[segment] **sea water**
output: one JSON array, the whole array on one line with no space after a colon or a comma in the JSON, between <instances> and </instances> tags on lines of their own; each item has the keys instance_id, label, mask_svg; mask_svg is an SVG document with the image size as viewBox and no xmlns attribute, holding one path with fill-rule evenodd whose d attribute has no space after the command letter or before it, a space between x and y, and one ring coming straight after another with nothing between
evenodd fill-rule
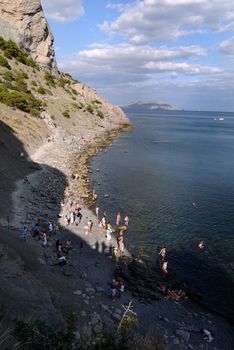
<instances>
[{"instance_id":1,"label":"sea water","mask_svg":"<svg viewBox=\"0 0 234 350\"><path fill-rule=\"evenodd\" d=\"M100 211L107 210L113 224L118 211L130 217L130 227L125 237L126 247L137 253L150 256L152 260L158 257L159 247L167 247L168 281L172 273L203 295L203 299L213 307L229 315L234 315L234 151L234 113L170 111L153 111L145 113L132 113L127 115L134 125L134 130L121 134L112 145L93 159L91 165L93 172L90 178L95 181L93 186L98 194ZM204 241L205 250L198 249L199 241ZM105 199L104 194L109 194L111 198Z\"/></svg>"}]
</instances>

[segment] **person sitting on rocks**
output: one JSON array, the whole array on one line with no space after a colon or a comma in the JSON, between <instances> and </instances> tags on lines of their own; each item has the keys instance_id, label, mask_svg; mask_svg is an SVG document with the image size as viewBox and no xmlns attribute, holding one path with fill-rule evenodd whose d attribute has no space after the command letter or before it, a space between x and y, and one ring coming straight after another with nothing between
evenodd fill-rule
<instances>
[{"instance_id":1,"label":"person sitting on rocks","mask_svg":"<svg viewBox=\"0 0 234 350\"><path fill-rule=\"evenodd\" d=\"M39 240L40 236L40 227L38 222L37 222L34 227L33 230L32 236L35 238L38 238Z\"/></svg>"},{"instance_id":2,"label":"person sitting on rocks","mask_svg":"<svg viewBox=\"0 0 234 350\"><path fill-rule=\"evenodd\" d=\"M25 242L28 236L28 229L25 225L22 229L21 227L20 234L20 236Z\"/></svg>"},{"instance_id":3,"label":"person sitting on rocks","mask_svg":"<svg viewBox=\"0 0 234 350\"><path fill-rule=\"evenodd\" d=\"M63 252L64 251L70 252L68 251L72 250L73 246L72 242L69 238L65 243L63 248Z\"/></svg>"},{"instance_id":4,"label":"person sitting on rocks","mask_svg":"<svg viewBox=\"0 0 234 350\"><path fill-rule=\"evenodd\" d=\"M47 237L46 233L43 233L42 238L42 245L44 248L47 244Z\"/></svg>"}]
</instances>

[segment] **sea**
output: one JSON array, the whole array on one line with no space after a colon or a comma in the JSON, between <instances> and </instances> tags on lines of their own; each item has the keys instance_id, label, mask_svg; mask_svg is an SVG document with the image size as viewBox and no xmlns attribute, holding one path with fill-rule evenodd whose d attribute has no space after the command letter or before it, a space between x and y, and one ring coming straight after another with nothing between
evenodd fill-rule
<instances>
[{"instance_id":1,"label":"sea","mask_svg":"<svg viewBox=\"0 0 234 350\"><path fill-rule=\"evenodd\" d=\"M129 229L125 236L126 248L140 256L149 258L158 263L158 254L160 247L167 247L168 281L172 275L201 294L203 302L234 320L234 113L191 111L173 111L154 110L147 112L126 113L134 127L131 131L120 134L111 145L91 160L91 180L96 191L101 212L106 210L113 224L118 211L123 216L128 215L130 219ZM197 247L200 241L204 242L205 249L201 250Z\"/></svg>"}]
</instances>

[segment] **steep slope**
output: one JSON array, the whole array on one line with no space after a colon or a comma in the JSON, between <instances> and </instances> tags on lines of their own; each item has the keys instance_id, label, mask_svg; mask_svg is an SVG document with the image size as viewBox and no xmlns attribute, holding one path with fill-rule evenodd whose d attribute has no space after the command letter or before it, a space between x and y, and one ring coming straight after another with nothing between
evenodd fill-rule
<instances>
[{"instance_id":1,"label":"steep slope","mask_svg":"<svg viewBox=\"0 0 234 350\"><path fill-rule=\"evenodd\" d=\"M46 20L39 0L0 0L0 35L7 40L11 39L26 50L37 63L48 68L56 70L57 68L54 49L53 46L53 36Z\"/></svg>"}]
</instances>

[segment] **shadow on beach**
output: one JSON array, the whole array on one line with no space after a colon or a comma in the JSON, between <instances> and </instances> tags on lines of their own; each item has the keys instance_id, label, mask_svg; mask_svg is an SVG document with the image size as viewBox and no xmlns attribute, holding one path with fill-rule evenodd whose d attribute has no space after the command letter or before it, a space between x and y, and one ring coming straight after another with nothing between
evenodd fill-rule
<instances>
[{"instance_id":1,"label":"shadow on beach","mask_svg":"<svg viewBox=\"0 0 234 350\"><path fill-rule=\"evenodd\" d=\"M115 266L112 260L112 254L113 246L96 240L91 247L84 236L75 234L68 227L60 229L58 233L50 238L46 247L42 247L40 242L30 237L29 243L20 240L18 231L13 227L7 228L7 215L11 219L13 203L12 198L12 192L16 190L16 182L23 179L30 174L41 169L41 165L28 159L28 155L23 146L22 142L18 140L12 129L0 121L0 159L1 163L0 182L0 193L1 197L0 208L3 224L0 228L0 258L4 260L0 272L0 286L4 292L0 294L0 304L6 324L18 319L30 322L40 319L48 323L61 327L68 315L75 312L78 316L79 326L85 327L88 323L86 316L82 317L80 315L95 312L103 313L103 305L111 300L106 291L108 283L112 280ZM58 216L61 210L60 203L69 199L64 197L64 191L68 184L67 177L60 171L47 165L42 165L47 177L43 179L43 188L36 192L29 183L27 188L34 193L31 199L19 198L27 202L27 220L25 224L30 230L39 216L43 218L46 213L51 220L58 222ZM164 281L157 261L153 266L150 262L138 277L134 268L129 272L134 285L142 287L143 294L149 288L156 288L159 282ZM55 244L57 239L64 241L71 239L74 247L68 257L68 264L61 267L58 263L56 248ZM179 282L178 276L173 274L166 278L167 283L172 285ZM223 283L231 284L228 277L220 267L219 274L223 274ZM121 302L129 302L130 292L114 307L121 307ZM134 297L138 300L138 293L126 282L126 286L129 291L134 293ZM105 323L114 325L109 316L102 316ZM139 311L143 308L142 313L145 317L144 303L141 299ZM209 269L215 271L218 267L210 262ZM181 253L176 258L176 252L172 251L173 258L183 259ZM83 291L89 289L90 293L83 297ZM93 230L98 230L97 222ZM82 241L82 253L79 248ZM147 277L150 282L147 287ZM149 314L154 314L151 308ZM150 298L146 303L151 304ZM191 260L197 258L191 256ZM200 261L196 261L199 267Z\"/></svg>"}]
</instances>

